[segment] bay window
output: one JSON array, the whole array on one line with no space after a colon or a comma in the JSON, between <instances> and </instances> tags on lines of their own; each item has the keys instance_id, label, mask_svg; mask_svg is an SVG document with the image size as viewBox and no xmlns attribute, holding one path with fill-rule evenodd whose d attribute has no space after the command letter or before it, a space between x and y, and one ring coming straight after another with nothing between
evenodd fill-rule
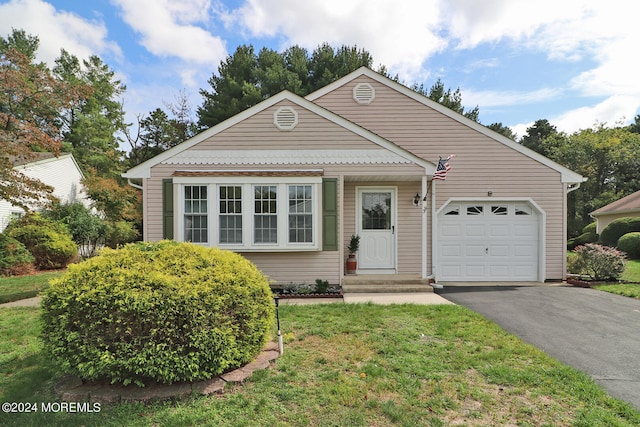
<instances>
[{"instance_id":1,"label":"bay window","mask_svg":"<svg viewBox=\"0 0 640 427\"><path fill-rule=\"evenodd\" d=\"M183 207L180 239L238 251L276 251L319 250L319 235L320 214L319 189L322 181L320 177L286 177L282 178L254 177L217 177L211 180L201 177L176 177L173 182L183 189L177 193L184 198L179 205ZM211 181L204 185L202 181Z\"/></svg>"}]
</instances>

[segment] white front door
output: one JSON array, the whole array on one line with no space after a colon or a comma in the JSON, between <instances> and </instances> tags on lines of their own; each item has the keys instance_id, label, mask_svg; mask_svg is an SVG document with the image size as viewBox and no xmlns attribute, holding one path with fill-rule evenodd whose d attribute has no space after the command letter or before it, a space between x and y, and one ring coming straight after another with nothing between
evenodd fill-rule
<instances>
[{"instance_id":1,"label":"white front door","mask_svg":"<svg viewBox=\"0 0 640 427\"><path fill-rule=\"evenodd\" d=\"M360 247L358 255L358 270L373 273L395 272L396 265L395 248L396 216L396 189L389 187L383 188L358 188L357 221L358 233L360 237Z\"/></svg>"}]
</instances>

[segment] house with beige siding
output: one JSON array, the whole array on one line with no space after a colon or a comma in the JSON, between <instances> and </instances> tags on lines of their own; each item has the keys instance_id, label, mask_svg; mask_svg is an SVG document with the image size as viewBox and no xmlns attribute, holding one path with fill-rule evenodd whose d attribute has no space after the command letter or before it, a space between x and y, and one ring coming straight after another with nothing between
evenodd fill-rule
<instances>
[{"instance_id":1,"label":"house with beige siding","mask_svg":"<svg viewBox=\"0 0 640 427\"><path fill-rule=\"evenodd\" d=\"M361 236L357 274L409 275L441 282L468 281L539 281L562 280L565 276L567 193L578 188L585 178L457 113L369 69L362 68L303 98L285 90L122 174L142 191L144 207L144 240L153 241L168 238L237 251L251 260L276 283L300 283L323 279L335 284L344 282L347 246L352 235ZM454 153L446 179L433 179L439 160Z\"/></svg>"},{"instance_id":2,"label":"house with beige siding","mask_svg":"<svg viewBox=\"0 0 640 427\"><path fill-rule=\"evenodd\" d=\"M600 234L604 228L614 220L627 217L640 217L640 190L600 208L590 213L591 216L596 219L596 233Z\"/></svg>"}]
</instances>

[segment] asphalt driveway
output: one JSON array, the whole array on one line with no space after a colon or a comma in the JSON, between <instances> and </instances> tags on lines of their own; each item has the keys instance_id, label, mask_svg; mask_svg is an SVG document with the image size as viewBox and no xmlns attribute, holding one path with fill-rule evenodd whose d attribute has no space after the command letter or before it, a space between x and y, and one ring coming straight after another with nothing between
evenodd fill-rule
<instances>
[{"instance_id":1,"label":"asphalt driveway","mask_svg":"<svg viewBox=\"0 0 640 427\"><path fill-rule=\"evenodd\" d=\"M492 286L445 286L435 291L448 300L477 312L555 358L588 374L612 395L628 402L640 410L640 301L595 290L566 286Z\"/></svg>"}]
</instances>

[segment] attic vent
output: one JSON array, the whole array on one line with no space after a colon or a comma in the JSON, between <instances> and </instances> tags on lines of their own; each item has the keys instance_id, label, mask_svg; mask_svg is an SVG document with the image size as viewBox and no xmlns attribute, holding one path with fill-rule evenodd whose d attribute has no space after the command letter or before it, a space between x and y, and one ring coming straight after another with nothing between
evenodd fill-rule
<instances>
[{"instance_id":1,"label":"attic vent","mask_svg":"<svg viewBox=\"0 0 640 427\"><path fill-rule=\"evenodd\" d=\"M375 96L375 89L370 84L366 83L360 83L354 87L353 92L353 97L356 102L360 104L370 104L374 100Z\"/></svg>"},{"instance_id":2,"label":"attic vent","mask_svg":"<svg viewBox=\"0 0 640 427\"><path fill-rule=\"evenodd\" d=\"M298 116L296 111L291 107L280 107L274 114L274 124L278 129L287 131L295 128L298 123Z\"/></svg>"}]
</instances>

